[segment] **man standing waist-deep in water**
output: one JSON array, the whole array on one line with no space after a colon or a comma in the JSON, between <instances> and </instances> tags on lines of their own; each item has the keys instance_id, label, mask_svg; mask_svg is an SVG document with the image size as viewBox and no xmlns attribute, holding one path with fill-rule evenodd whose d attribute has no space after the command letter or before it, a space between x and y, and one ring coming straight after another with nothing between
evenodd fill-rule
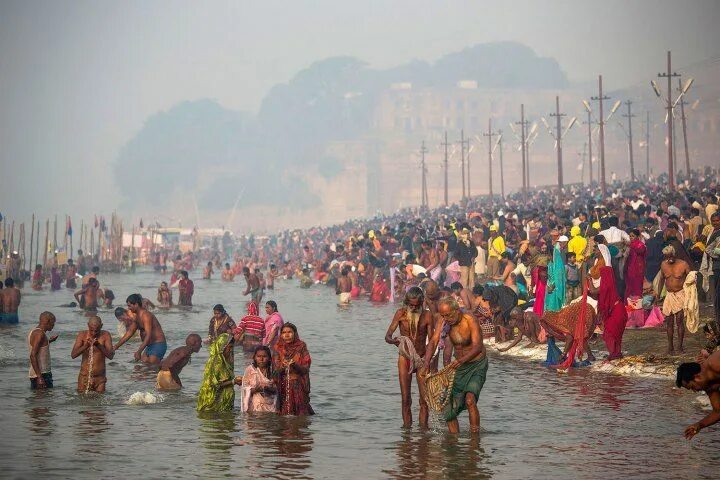
<instances>
[{"instance_id":1,"label":"man standing waist-deep in water","mask_svg":"<svg viewBox=\"0 0 720 480\"><path fill-rule=\"evenodd\" d=\"M74 359L82 355L81 367L78 379L77 392L82 393L87 393L91 391L104 394L107 381L105 359L111 359L115 356L110 333L102 329L102 322L99 316L91 316L87 324L88 329L78 334L70 356Z\"/></svg>"},{"instance_id":2,"label":"man standing waist-deep in water","mask_svg":"<svg viewBox=\"0 0 720 480\"><path fill-rule=\"evenodd\" d=\"M412 287L407 292L404 302L405 306L396 311L385 337L385 342L399 346L401 342L399 337L392 338L399 326L401 336L410 339L417 355L422 359L425 355L425 347L427 339L432 327L432 316L428 310L424 308L424 292L418 287ZM412 361L401 354L398 358L398 372L400 384L403 426L408 428L412 425L411 396L411 389L412 375L414 370ZM420 395L420 409L419 420L421 427L427 428L428 422L428 407L422 395Z\"/></svg>"},{"instance_id":3,"label":"man standing waist-deep in water","mask_svg":"<svg viewBox=\"0 0 720 480\"><path fill-rule=\"evenodd\" d=\"M135 361L140 360L145 363L154 364L159 364L166 352L167 346L165 335L159 322L154 315L142 307L142 298L140 294L133 294L128 297L126 301L128 308L135 318L128 329L126 333L113 348L116 350L130 339L139 328L141 336L142 343L134 355Z\"/></svg>"},{"instance_id":4,"label":"man standing waist-deep in water","mask_svg":"<svg viewBox=\"0 0 720 480\"><path fill-rule=\"evenodd\" d=\"M444 323L450 326L448 337L453 345L455 359L447 368L456 370L448 402L443 412L450 433L458 433L459 429L457 417L463 410L468 409L470 424L470 430L474 433L479 432L479 412L477 406L478 397L485 382L488 367L488 363L480 329L478 323L472 315L462 312L457 303L452 297L446 297L439 300L437 318L430 341L426 347L425 360L425 365L429 365L434 351L439 342ZM425 367L420 374L423 379L428 373Z\"/></svg>"}]
</instances>

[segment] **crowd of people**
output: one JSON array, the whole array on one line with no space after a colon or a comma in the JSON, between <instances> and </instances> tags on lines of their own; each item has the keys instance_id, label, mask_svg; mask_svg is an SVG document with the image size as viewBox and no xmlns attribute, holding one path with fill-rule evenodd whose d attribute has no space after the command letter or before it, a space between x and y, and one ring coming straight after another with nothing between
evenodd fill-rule
<instances>
[{"instance_id":1,"label":"crowd of people","mask_svg":"<svg viewBox=\"0 0 720 480\"><path fill-rule=\"evenodd\" d=\"M309 393L310 356L294 325L283 322L273 301L266 302L266 319L257 314L266 290L271 292L277 278L296 279L301 288L333 287L343 309L362 297L374 302L404 301L388 328L385 341L398 346L398 372L401 388L403 424L412 424L410 386L414 373L421 391L420 424L427 425L428 406L442 411L451 431L457 431L457 415L467 408L473 432L480 427L476 403L487 374L488 361L483 339L494 336L502 351L514 347L524 338L548 345L548 364L558 369L584 365L597 359L590 346L598 336L605 342L607 362L622 358L625 328L665 328L668 354L684 353L686 331L697 332L701 325L709 343L697 354L697 362L683 363L677 370L677 385L708 392L714 412L686 432L689 436L720 419L720 221L718 172L710 169L680 177L676 191L670 191L664 177L636 183L613 183L604 199L598 186L573 185L562 192L549 188L516 193L505 198L478 197L435 209L406 209L389 216L350 220L340 225L284 231L259 240L252 235L241 237L231 249L223 247L183 253L164 251L155 255L152 262L158 272L167 267L167 258L175 258L170 288L164 281L157 293L161 308L172 306L172 286L179 287L180 305L191 305L194 288L188 272L202 267L205 280L220 272L222 281L233 282L240 273L245 279L249 313L236 325L219 304L215 307L208 338L210 354L198 400L198 411L228 409L234 401L233 383L242 385L244 409L272 410L285 414L310 414ZM163 361L166 345L160 324L139 295L131 295L116 316L129 327L118 344L107 346L98 317L91 317L87 332L79 334L72 356L93 354L94 368L82 370L78 390L103 388L104 362L139 329L143 340L134 358L160 366L158 387L181 387L179 372L202 343L194 334ZM51 331L51 314L46 312L28 340L37 357L34 371L43 374L41 350L51 341L36 330ZM234 349L240 345L253 352L253 361L242 377L233 377ZM95 277L77 293L84 306L94 306L92 289L100 290ZM699 304L713 304L714 318L699 318ZM1 298L14 297L7 287Z\"/></svg>"}]
</instances>

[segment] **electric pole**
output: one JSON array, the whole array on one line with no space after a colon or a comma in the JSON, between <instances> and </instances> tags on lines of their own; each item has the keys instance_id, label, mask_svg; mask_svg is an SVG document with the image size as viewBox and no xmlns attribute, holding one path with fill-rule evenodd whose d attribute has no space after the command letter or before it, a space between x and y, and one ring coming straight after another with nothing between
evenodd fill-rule
<instances>
[{"instance_id":1,"label":"electric pole","mask_svg":"<svg viewBox=\"0 0 720 480\"><path fill-rule=\"evenodd\" d=\"M557 150L558 185L558 196L561 197L563 188L563 176L562 153L562 118L566 114L560 113L559 102L559 96L556 96L556 112L549 115L556 118L556 135L555 135Z\"/></svg>"},{"instance_id":2,"label":"electric pole","mask_svg":"<svg viewBox=\"0 0 720 480\"><path fill-rule=\"evenodd\" d=\"M587 143L586 141L583 146L583 148L582 153L578 153L578 154L581 158L581 184L585 185L584 184L585 161Z\"/></svg>"},{"instance_id":3,"label":"electric pole","mask_svg":"<svg viewBox=\"0 0 720 480\"><path fill-rule=\"evenodd\" d=\"M589 182L590 187L593 182L592 154L592 124L593 126L592 117L592 113L588 108L587 113L587 122L583 122L588 125L588 137L587 144L588 150Z\"/></svg>"},{"instance_id":4,"label":"electric pole","mask_svg":"<svg viewBox=\"0 0 720 480\"><path fill-rule=\"evenodd\" d=\"M428 151L425 145L425 141L423 140L420 152L421 152L421 168L422 172L421 189L421 197L422 195L421 203L422 207L429 207L427 185L426 172L427 172L425 160L425 155Z\"/></svg>"},{"instance_id":5,"label":"electric pole","mask_svg":"<svg viewBox=\"0 0 720 480\"><path fill-rule=\"evenodd\" d=\"M502 132L502 130L498 130L498 134L499 136L498 140L499 156L500 174L501 196L503 200L505 199L504 186L504 178L503 155Z\"/></svg>"},{"instance_id":6,"label":"electric pole","mask_svg":"<svg viewBox=\"0 0 720 480\"><path fill-rule=\"evenodd\" d=\"M466 193L465 170L465 146L464 131L465 130L461 129L461 137L460 141L461 151L461 170L462 192L462 197L463 201L466 197Z\"/></svg>"},{"instance_id":7,"label":"electric pole","mask_svg":"<svg viewBox=\"0 0 720 480\"><path fill-rule=\"evenodd\" d=\"M445 139L441 146L444 146L444 205L448 207L448 147L449 145L447 139L447 131L445 131Z\"/></svg>"},{"instance_id":8,"label":"electric pole","mask_svg":"<svg viewBox=\"0 0 720 480\"><path fill-rule=\"evenodd\" d=\"M606 177L605 172L604 137L604 128L605 122L603 110L603 101L611 98L607 96L603 96L602 85L602 75L598 75L598 83L599 93L597 97L591 97L592 100L597 100L599 103L599 132L600 154L600 174L601 192L602 200L605 200L606 196Z\"/></svg>"},{"instance_id":9,"label":"electric pole","mask_svg":"<svg viewBox=\"0 0 720 480\"><path fill-rule=\"evenodd\" d=\"M675 192L675 177L673 155L673 125L672 118L673 114L672 95L672 78L680 76L672 71L671 60L671 52L667 51L667 73L658 73L658 78L667 78L667 103L666 107L667 111L667 125L668 147L668 162L669 188L671 192Z\"/></svg>"},{"instance_id":10,"label":"electric pole","mask_svg":"<svg viewBox=\"0 0 720 480\"><path fill-rule=\"evenodd\" d=\"M648 181L650 177L650 146L649 142L650 138L650 112L646 111L645 135L646 159L646 172Z\"/></svg>"},{"instance_id":11,"label":"electric pole","mask_svg":"<svg viewBox=\"0 0 720 480\"><path fill-rule=\"evenodd\" d=\"M488 124L488 132L482 136L488 137L488 165L489 171L488 175L489 185L489 195L492 200L493 195L492 174L492 153L493 147L492 138L497 135L492 132L492 121L490 117Z\"/></svg>"},{"instance_id":12,"label":"electric pole","mask_svg":"<svg viewBox=\"0 0 720 480\"><path fill-rule=\"evenodd\" d=\"M467 150L466 162L467 166L467 197L470 198L471 196L471 191L470 186L471 188L470 166L470 155L471 151L470 146L470 138L464 140Z\"/></svg>"},{"instance_id":13,"label":"electric pole","mask_svg":"<svg viewBox=\"0 0 720 480\"><path fill-rule=\"evenodd\" d=\"M527 177L526 158L526 125L524 109L524 104L521 104L521 118L520 122L515 122L521 124L521 141L522 163L522 173L523 185L522 189L523 195L523 201L526 202L527 200L527 188L529 181Z\"/></svg>"},{"instance_id":14,"label":"electric pole","mask_svg":"<svg viewBox=\"0 0 720 480\"><path fill-rule=\"evenodd\" d=\"M633 154L633 147L632 124L632 118L636 116L632 114L631 106L633 102L628 99L625 103L628 109L627 114L624 114L623 117L628 118L628 148L630 168L631 177L631 181L635 181L634 159Z\"/></svg>"},{"instance_id":15,"label":"electric pole","mask_svg":"<svg viewBox=\"0 0 720 480\"><path fill-rule=\"evenodd\" d=\"M680 98L681 116L682 127L683 131L684 149L685 157L686 175L689 180L690 177L690 168L689 153L687 135L686 124L685 107L686 103L684 98ZM683 96L681 80L678 77L678 90Z\"/></svg>"}]
</instances>

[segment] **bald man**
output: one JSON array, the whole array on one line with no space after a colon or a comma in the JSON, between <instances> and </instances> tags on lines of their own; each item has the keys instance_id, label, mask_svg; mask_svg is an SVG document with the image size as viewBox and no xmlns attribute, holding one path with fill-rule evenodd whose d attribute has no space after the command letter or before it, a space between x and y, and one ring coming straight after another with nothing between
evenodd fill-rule
<instances>
[{"instance_id":1,"label":"bald man","mask_svg":"<svg viewBox=\"0 0 720 480\"><path fill-rule=\"evenodd\" d=\"M106 372L105 359L111 359L115 356L110 334L102 329L102 322L99 316L91 316L87 323L88 329L78 334L70 356L74 359L82 355L81 367L78 379L78 393L87 393L91 392L104 393L106 388Z\"/></svg>"}]
</instances>

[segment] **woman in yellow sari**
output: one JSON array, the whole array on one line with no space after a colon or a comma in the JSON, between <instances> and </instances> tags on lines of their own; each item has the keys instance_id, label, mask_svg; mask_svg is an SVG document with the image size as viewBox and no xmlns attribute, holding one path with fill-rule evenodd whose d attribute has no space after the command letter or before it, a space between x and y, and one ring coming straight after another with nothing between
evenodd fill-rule
<instances>
[{"instance_id":1,"label":"woman in yellow sari","mask_svg":"<svg viewBox=\"0 0 720 480\"><path fill-rule=\"evenodd\" d=\"M222 333L212 342L209 348L210 356L206 364L202 383L198 395L197 412L217 412L232 411L234 404L235 394L233 384L235 380L233 366L228 362L225 354L227 350L232 348L233 337L227 333Z\"/></svg>"}]
</instances>

